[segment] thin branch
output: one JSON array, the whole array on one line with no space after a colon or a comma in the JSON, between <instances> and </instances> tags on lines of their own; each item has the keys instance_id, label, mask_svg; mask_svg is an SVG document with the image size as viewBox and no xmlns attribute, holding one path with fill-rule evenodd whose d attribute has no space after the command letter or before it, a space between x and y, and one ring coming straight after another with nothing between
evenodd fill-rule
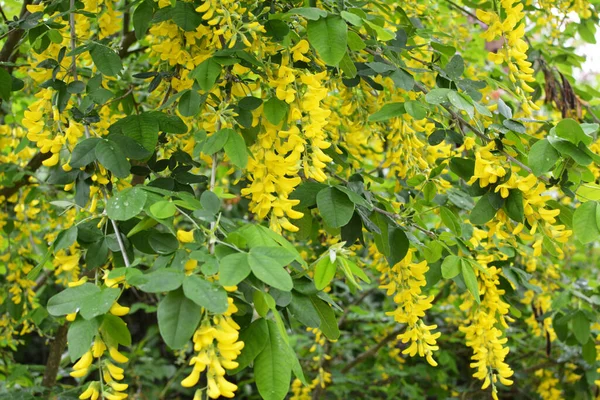
<instances>
[{"instance_id":1,"label":"thin branch","mask_svg":"<svg viewBox=\"0 0 600 400\"><path fill-rule=\"evenodd\" d=\"M467 15L480 22L486 25L487 27L487 24L479 19L475 14L463 7L450 0L443 0L445 1L455 8Z\"/></svg>"},{"instance_id":2,"label":"thin branch","mask_svg":"<svg viewBox=\"0 0 600 400\"><path fill-rule=\"evenodd\" d=\"M401 325L394 330L385 337L376 345L372 347L366 351L362 353L351 361L343 368L342 367L341 373L344 374L348 372L357 365L363 362L369 358L374 355L384 346L391 341L396 339L399 334L405 329L405 325Z\"/></svg>"},{"instance_id":3,"label":"thin branch","mask_svg":"<svg viewBox=\"0 0 600 400\"><path fill-rule=\"evenodd\" d=\"M27 185L31 182L32 174L28 174L18 181L14 182L13 186L0 189L0 197L4 196L7 199L11 197L15 193L22 187ZM52 154L50 152L44 153L38 152L28 163L24 170L34 172L42 166L42 162L49 158Z\"/></svg>"},{"instance_id":4,"label":"thin branch","mask_svg":"<svg viewBox=\"0 0 600 400\"><path fill-rule=\"evenodd\" d=\"M119 229L116 223L113 219L110 219L111 222L115 233L120 250L122 254L123 258L126 268L130 267L130 262L123 242L121 236Z\"/></svg>"}]
</instances>

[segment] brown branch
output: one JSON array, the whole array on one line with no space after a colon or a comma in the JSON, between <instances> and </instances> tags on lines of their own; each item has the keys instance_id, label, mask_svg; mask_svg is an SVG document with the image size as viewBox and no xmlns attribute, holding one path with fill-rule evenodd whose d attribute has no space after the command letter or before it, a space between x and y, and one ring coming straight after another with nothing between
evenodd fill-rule
<instances>
[{"instance_id":1,"label":"brown branch","mask_svg":"<svg viewBox=\"0 0 600 400\"><path fill-rule=\"evenodd\" d=\"M347 364L341 371L341 373L345 374L357 365L374 355L384 346L391 341L396 339L399 334L405 329L405 325L401 325L394 330L385 337L376 345L372 347L358 356Z\"/></svg>"},{"instance_id":2,"label":"brown branch","mask_svg":"<svg viewBox=\"0 0 600 400\"><path fill-rule=\"evenodd\" d=\"M125 33L122 39L119 52L119 57L124 58L130 54L128 50L137 40L134 31L130 31L126 33Z\"/></svg>"},{"instance_id":3,"label":"brown branch","mask_svg":"<svg viewBox=\"0 0 600 400\"><path fill-rule=\"evenodd\" d=\"M16 53L14 51L21 39L24 33L22 29L18 28L13 30L8 33L7 38L0 52L0 62L13 61L15 57ZM20 13L20 19L24 18L29 13L27 10L27 5L31 4L32 0L24 0L22 6ZM6 67L11 73L12 67Z\"/></svg>"},{"instance_id":4,"label":"brown branch","mask_svg":"<svg viewBox=\"0 0 600 400\"><path fill-rule=\"evenodd\" d=\"M385 337L376 345L372 347L358 356L347 364L341 371L342 373L346 373L354 367L377 353L381 348L394 339L405 329L406 325L401 325ZM446 290L450 285L451 281L447 281L441 288L434 298L431 303L433 305L437 303L443 296Z\"/></svg>"},{"instance_id":5,"label":"brown branch","mask_svg":"<svg viewBox=\"0 0 600 400\"><path fill-rule=\"evenodd\" d=\"M31 175L28 175L16 182L15 182L13 186L0 189L0 197L4 196L6 199L10 198L13 194L17 192L20 188L29 184L31 179ZM49 152L45 153L38 152L29 162L25 168L26 172L27 171L33 172L40 168L42 162L49 158L53 154Z\"/></svg>"},{"instance_id":6,"label":"brown branch","mask_svg":"<svg viewBox=\"0 0 600 400\"><path fill-rule=\"evenodd\" d=\"M66 346L67 340L68 325L65 323L59 327L54 339L50 346L50 353L47 361L42 383L43 386L50 388L55 385L62 354Z\"/></svg>"}]
</instances>

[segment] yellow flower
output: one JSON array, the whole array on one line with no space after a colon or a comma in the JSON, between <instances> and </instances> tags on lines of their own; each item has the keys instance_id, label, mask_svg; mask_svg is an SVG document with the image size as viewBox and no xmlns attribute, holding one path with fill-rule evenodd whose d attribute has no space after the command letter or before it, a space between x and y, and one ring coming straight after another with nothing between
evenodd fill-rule
<instances>
[{"instance_id":1,"label":"yellow flower","mask_svg":"<svg viewBox=\"0 0 600 400\"><path fill-rule=\"evenodd\" d=\"M111 307L109 311L110 311L110 313L116 316L123 316L127 314L129 312L130 308L128 307L122 306L115 302Z\"/></svg>"},{"instance_id":2,"label":"yellow flower","mask_svg":"<svg viewBox=\"0 0 600 400\"><path fill-rule=\"evenodd\" d=\"M178 230L177 233L177 237L180 242L185 243L190 243L194 242L194 232L192 231Z\"/></svg>"},{"instance_id":3,"label":"yellow flower","mask_svg":"<svg viewBox=\"0 0 600 400\"><path fill-rule=\"evenodd\" d=\"M129 359L118 351L116 347L109 347L109 353L112 359L119 363L125 363L129 361Z\"/></svg>"},{"instance_id":4,"label":"yellow flower","mask_svg":"<svg viewBox=\"0 0 600 400\"><path fill-rule=\"evenodd\" d=\"M98 382L91 382L88 386L88 387L84 392L83 391L79 397L80 400L86 399L97 400L99 396L99 389L98 391L99 386Z\"/></svg>"}]
</instances>

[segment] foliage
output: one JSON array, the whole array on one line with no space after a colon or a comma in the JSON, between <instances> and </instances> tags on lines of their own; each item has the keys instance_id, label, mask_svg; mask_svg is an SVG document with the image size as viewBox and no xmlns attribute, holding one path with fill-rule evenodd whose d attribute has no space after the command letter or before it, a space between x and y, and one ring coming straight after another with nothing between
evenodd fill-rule
<instances>
[{"instance_id":1,"label":"foliage","mask_svg":"<svg viewBox=\"0 0 600 400\"><path fill-rule=\"evenodd\" d=\"M599 395L599 289L600 188L599 93L589 81L575 79L585 60L575 48L583 42L594 43L600 5L597 0L328 1L138 0L25 0L0 2L5 23L0 29L0 119L0 238L0 394L20 398L210 398L227 397L276 399L339 398L591 398Z\"/></svg>"}]
</instances>

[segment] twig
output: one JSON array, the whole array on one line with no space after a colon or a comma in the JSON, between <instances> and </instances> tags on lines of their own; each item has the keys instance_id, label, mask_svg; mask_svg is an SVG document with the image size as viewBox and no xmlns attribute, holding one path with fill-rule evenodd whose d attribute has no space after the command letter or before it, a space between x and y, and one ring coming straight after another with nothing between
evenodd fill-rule
<instances>
[{"instance_id":1,"label":"twig","mask_svg":"<svg viewBox=\"0 0 600 400\"><path fill-rule=\"evenodd\" d=\"M116 236L119 247L121 251L126 268L130 267L130 263L124 244L120 235L120 232L118 227L116 223L113 219L110 219L111 222Z\"/></svg>"},{"instance_id":2,"label":"twig","mask_svg":"<svg viewBox=\"0 0 600 400\"><path fill-rule=\"evenodd\" d=\"M377 353L381 348L391 341L397 338L398 335L405 329L405 325L401 325L394 330L385 337L376 345L370 348L366 351L362 353L347 364L341 371L342 375L346 373L356 366Z\"/></svg>"},{"instance_id":3,"label":"twig","mask_svg":"<svg viewBox=\"0 0 600 400\"><path fill-rule=\"evenodd\" d=\"M486 25L487 27L487 24L479 19L475 14L461 6L457 4L450 0L444 0L452 6L457 9L476 20Z\"/></svg>"}]
</instances>

